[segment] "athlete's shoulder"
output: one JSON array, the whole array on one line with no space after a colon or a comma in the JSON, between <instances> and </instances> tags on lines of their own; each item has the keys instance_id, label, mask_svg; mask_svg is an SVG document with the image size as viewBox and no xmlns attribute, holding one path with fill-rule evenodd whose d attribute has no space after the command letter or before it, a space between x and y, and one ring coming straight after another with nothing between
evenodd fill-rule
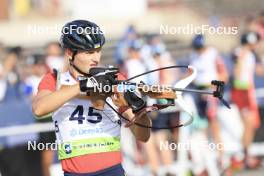
<instances>
[{"instance_id":1,"label":"athlete's shoulder","mask_svg":"<svg viewBox=\"0 0 264 176\"><path fill-rule=\"evenodd\" d=\"M56 89L56 76L54 72L48 72L47 74L43 76L42 80L40 82L38 87L38 91L42 90L46 90L55 91Z\"/></svg>"}]
</instances>

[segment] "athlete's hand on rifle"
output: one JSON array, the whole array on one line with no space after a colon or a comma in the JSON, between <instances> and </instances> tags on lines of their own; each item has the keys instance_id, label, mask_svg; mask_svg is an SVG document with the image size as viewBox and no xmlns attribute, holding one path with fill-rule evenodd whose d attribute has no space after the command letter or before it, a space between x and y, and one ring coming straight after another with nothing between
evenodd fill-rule
<instances>
[{"instance_id":1,"label":"athlete's hand on rifle","mask_svg":"<svg viewBox=\"0 0 264 176\"><path fill-rule=\"evenodd\" d=\"M135 91L130 91L128 90L124 92L115 92L115 93L112 97L112 99L115 105L119 107L119 113L120 113L128 118L129 122L126 125L126 127L129 127L135 123L147 114L147 113L156 109L155 107L147 107L146 105L146 101Z\"/></svg>"},{"instance_id":2,"label":"athlete's hand on rifle","mask_svg":"<svg viewBox=\"0 0 264 176\"><path fill-rule=\"evenodd\" d=\"M112 92L112 85L114 85L115 81L115 79L110 75L94 75L96 76L86 77L80 77L78 78L80 83L80 91L83 92L96 92L100 94L104 94Z\"/></svg>"},{"instance_id":3,"label":"athlete's hand on rifle","mask_svg":"<svg viewBox=\"0 0 264 176\"><path fill-rule=\"evenodd\" d=\"M86 76L78 77L79 82L80 86L80 91L85 93L90 96L90 99L92 103L94 108L99 109L103 109L104 107L105 101L107 97L111 96L113 92L112 88L116 81L116 72L109 72L106 68L96 67L95 68L91 68L90 73L89 71L90 77Z\"/></svg>"}]
</instances>

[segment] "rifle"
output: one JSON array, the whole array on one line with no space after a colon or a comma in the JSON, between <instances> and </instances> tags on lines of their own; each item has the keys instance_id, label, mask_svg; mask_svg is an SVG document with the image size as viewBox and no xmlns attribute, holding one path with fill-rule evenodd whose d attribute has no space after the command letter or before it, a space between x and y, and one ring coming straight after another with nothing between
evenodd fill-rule
<instances>
[{"instance_id":1,"label":"rifle","mask_svg":"<svg viewBox=\"0 0 264 176\"><path fill-rule=\"evenodd\" d=\"M97 67L91 68L89 73L91 77L94 76L105 75L109 76L114 80L113 85L117 91L127 91L127 89L132 90L138 91L142 96L146 96L154 99L161 100L167 100L162 104L153 104L158 110L166 108L170 106L175 106L176 104L191 117L187 122L169 128L175 128L179 127L186 126L192 123L194 114L190 109L187 103L183 100L182 95L183 92L189 92L199 94L207 94L219 99L226 107L230 109L230 105L223 99L224 93L224 89L225 83L222 81L212 80L211 83L215 88L214 90L207 90L187 89L186 87L194 80L197 75L197 70L192 66L170 66L168 67L164 67L148 71L144 73L135 76L126 80L118 80L118 75L120 72L118 68L110 67L109 68ZM149 74L157 71L169 69L174 69L176 68L184 68L190 70L191 74L185 78L184 78L179 81L173 86L167 86L164 88L160 89L161 85L147 85L142 82L138 83L132 82L132 80L141 76ZM104 102L121 117L124 118L110 103L105 100ZM143 127L152 128L156 127L149 127L142 124L136 124ZM124 88L126 89L119 90L120 86ZM167 129L166 127L161 129Z\"/></svg>"}]
</instances>

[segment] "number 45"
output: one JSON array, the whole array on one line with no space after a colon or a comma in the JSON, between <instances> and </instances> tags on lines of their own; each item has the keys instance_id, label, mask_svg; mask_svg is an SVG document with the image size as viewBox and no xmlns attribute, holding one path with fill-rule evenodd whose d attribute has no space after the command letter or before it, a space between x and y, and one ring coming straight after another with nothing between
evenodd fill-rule
<instances>
[{"instance_id":1,"label":"number 45","mask_svg":"<svg viewBox=\"0 0 264 176\"><path fill-rule=\"evenodd\" d=\"M83 116L84 112L84 109L82 105L78 105L71 115L69 119L71 121L77 120L78 122L78 124L83 124L83 120L85 120L85 117ZM94 116L98 118L96 120L88 119L87 120L88 122L96 124L97 123L101 122L102 120L102 116L101 114L97 112L93 112L94 110L94 108L93 107L89 107L88 116Z\"/></svg>"}]
</instances>

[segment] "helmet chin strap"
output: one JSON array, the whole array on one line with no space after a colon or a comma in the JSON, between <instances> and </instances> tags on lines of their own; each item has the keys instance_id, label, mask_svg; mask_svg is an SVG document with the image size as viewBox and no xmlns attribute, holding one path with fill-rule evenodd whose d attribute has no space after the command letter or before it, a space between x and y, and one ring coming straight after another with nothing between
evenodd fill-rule
<instances>
[{"instance_id":1,"label":"helmet chin strap","mask_svg":"<svg viewBox=\"0 0 264 176\"><path fill-rule=\"evenodd\" d=\"M70 65L79 73L85 76L90 77L92 76L88 73L86 73L82 71L75 65L74 65L73 61L74 63L75 55L76 55L78 51L74 51L72 57L73 58L68 61L70 61Z\"/></svg>"}]
</instances>

